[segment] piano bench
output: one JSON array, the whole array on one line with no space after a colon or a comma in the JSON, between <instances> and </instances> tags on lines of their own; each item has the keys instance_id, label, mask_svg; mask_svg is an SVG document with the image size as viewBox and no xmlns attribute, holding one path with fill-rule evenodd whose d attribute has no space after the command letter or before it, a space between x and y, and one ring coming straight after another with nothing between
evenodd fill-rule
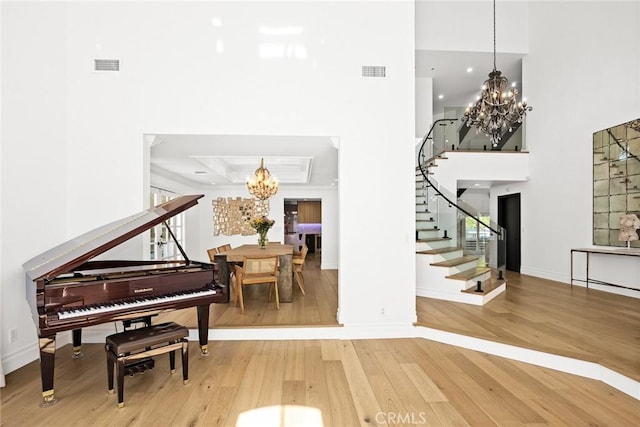
<instances>
[{"instance_id":1,"label":"piano bench","mask_svg":"<svg viewBox=\"0 0 640 427\"><path fill-rule=\"evenodd\" d=\"M111 395L114 391L114 368L116 368L118 395L118 407L124 407L124 377L126 367L143 359L169 352L171 374L175 373L175 350L181 349L183 378L183 383L188 384L188 329L173 322L168 322L136 329L129 330L106 337L106 343L105 347L107 358L108 390Z\"/></svg>"}]
</instances>

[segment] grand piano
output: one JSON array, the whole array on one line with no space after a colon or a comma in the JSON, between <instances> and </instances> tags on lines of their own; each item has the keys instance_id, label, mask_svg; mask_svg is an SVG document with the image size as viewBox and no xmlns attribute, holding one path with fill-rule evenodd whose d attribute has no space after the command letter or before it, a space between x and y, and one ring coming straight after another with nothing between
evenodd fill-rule
<instances>
[{"instance_id":1,"label":"grand piano","mask_svg":"<svg viewBox=\"0 0 640 427\"><path fill-rule=\"evenodd\" d=\"M30 260L23 265L27 278L27 294L39 338L43 407L55 403L54 388L55 345L56 333L71 330L73 341L73 357L81 357L81 328L104 323L121 321L127 324L170 310L197 307L199 342L202 354L207 355L209 308L210 303L227 303L229 299L229 288L220 282L217 264L194 261L190 260L168 226L169 231L184 259L169 261L117 260L91 260L98 256L197 204L202 195L189 195L179 197L142 212L100 227L56 247Z\"/></svg>"}]
</instances>

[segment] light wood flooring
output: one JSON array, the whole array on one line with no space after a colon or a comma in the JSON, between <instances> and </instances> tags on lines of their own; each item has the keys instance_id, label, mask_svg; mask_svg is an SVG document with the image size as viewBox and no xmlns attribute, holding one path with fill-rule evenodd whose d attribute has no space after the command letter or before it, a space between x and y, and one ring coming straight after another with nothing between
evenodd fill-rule
<instances>
[{"instance_id":1,"label":"light wood flooring","mask_svg":"<svg viewBox=\"0 0 640 427\"><path fill-rule=\"evenodd\" d=\"M507 291L484 306L477 306L417 297L418 324L447 331L601 364L640 382L640 300L578 286L573 286L506 271Z\"/></svg>"},{"instance_id":2,"label":"light wood flooring","mask_svg":"<svg viewBox=\"0 0 640 427\"><path fill-rule=\"evenodd\" d=\"M67 346L57 352L56 404L46 409L38 408L40 383L38 362L34 362L7 375L7 388L2 389L1 418L3 426L327 426L343 427L365 425L416 426L636 426L640 424L640 405L638 401L600 382L422 339L390 339L382 340L232 341L210 342L210 357L202 357L195 342L190 344L189 372L190 382L183 386L178 357L176 374L169 375L168 355L157 356L154 370L125 379L125 407L118 409L116 394L107 395L105 356L102 344L84 345L85 357L71 360L71 347Z\"/></svg>"},{"instance_id":3,"label":"light wood flooring","mask_svg":"<svg viewBox=\"0 0 640 427\"><path fill-rule=\"evenodd\" d=\"M355 340L252 341L210 341L210 357L201 357L196 342L190 343L190 384L182 385L179 358L177 375L168 375L168 355L157 356L155 370L125 379L125 407L118 410L115 395L107 395L105 354L101 344L84 344L85 358L73 360L69 344L56 353L56 405L41 410L39 362L35 361L5 376L8 387L1 389L0 422L2 426L124 426L256 426L355 426L359 425L498 426L640 426L640 402L601 382L419 338L411 339ZM417 298L418 324L597 362L632 377L638 373L640 348L640 300L509 273L507 292L483 307ZM231 304L213 305L211 327L318 325L336 325L337 271L319 271L319 258L313 258L305 268L306 298L296 288L293 304L282 304L280 312L259 291L248 299L244 316ZM195 310L173 313L174 320L184 317L184 324L195 326ZM305 311L293 307L304 304Z\"/></svg>"},{"instance_id":4,"label":"light wood flooring","mask_svg":"<svg viewBox=\"0 0 640 427\"><path fill-rule=\"evenodd\" d=\"M230 304L214 304L210 305L209 328L222 328L268 326L337 326L338 276L337 270L320 270L320 254L308 254L305 263L303 273L305 281L305 296L293 281L293 301L289 303L280 303L280 309L276 310L275 301L273 295L269 301L268 289L267 285L258 285L246 286L243 291L245 310L244 315L240 311L239 305ZM158 317L158 321L174 321L193 329L197 328L197 318L195 309L191 308L167 313Z\"/></svg>"}]
</instances>

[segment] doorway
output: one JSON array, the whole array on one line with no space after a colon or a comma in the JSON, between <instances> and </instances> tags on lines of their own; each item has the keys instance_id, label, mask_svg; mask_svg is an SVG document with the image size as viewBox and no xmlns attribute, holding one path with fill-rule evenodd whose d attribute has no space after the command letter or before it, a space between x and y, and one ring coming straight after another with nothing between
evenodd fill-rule
<instances>
[{"instance_id":1,"label":"doorway","mask_svg":"<svg viewBox=\"0 0 640 427\"><path fill-rule=\"evenodd\" d=\"M520 272L521 264L521 201L520 193L508 195L498 197L498 224L506 230L506 269L510 271Z\"/></svg>"},{"instance_id":2,"label":"doorway","mask_svg":"<svg viewBox=\"0 0 640 427\"><path fill-rule=\"evenodd\" d=\"M321 249L322 223L322 203L320 199L284 199L285 225L285 242L300 246L306 244L310 254L319 253Z\"/></svg>"}]
</instances>

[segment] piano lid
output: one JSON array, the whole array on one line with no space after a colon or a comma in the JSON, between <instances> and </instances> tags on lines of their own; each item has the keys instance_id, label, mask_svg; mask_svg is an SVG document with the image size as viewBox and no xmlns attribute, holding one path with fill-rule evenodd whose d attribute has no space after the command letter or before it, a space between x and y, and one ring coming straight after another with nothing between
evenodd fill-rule
<instances>
[{"instance_id":1,"label":"piano lid","mask_svg":"<svg viewBox=\"0 0 640 427\"><path fill-rule=\"evenodd\" d=\"M197 204L199 199L205 195L184 195L139 213L113 222L93 230L55 247L37 256L22 265L28 276L33 282L42 278L52 279L63 273L70 272L76 267L118 245L123 243L132 238Z\"/></svg>"}]
</instances>

